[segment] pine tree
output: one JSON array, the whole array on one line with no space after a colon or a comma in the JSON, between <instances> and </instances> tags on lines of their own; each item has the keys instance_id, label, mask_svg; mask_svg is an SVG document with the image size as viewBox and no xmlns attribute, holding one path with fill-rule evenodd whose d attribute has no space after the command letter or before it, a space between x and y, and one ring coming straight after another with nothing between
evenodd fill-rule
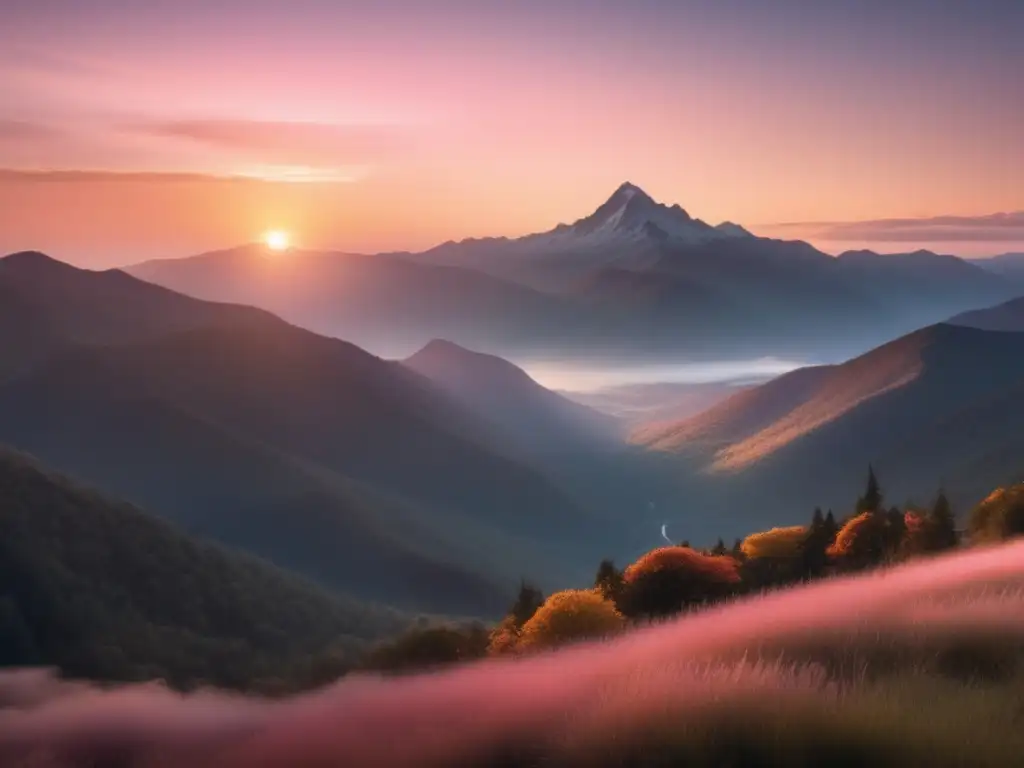
<instances>
[{"instance_id":1,"label":"pine tree","mask_svg":"<svg viewBox=\"0 0 1024 768\"><path fill-rule=\"evenodd\" d=\"M616 600L621 593L623 582L623 573L615 567L614 562L609 559L605 559L600 564L595 579L594 585L597 590L601 592L604 597L611 600Z\"/></svg>"},{"instance_id":2,"label":"pine tree","mask_svg":"<svg viewBox=\"0 0 1024 768\"><path fill-rule=\"evenodd\" d=\"M955 516L944 490L940 488L939 492L932 509L929 520L932 530L928 547L934 551L942 551L954 548L957 543Z\"/></svg>"},{"instance_id":3,"label":"pine tree","mask_svg":"<svg viewBox=\"0 0 1024 768\"><path fill-rule=\"evenodd\" d=\"M711 549L710 553L715 556L720 556L727 555L729 551L726 547L722 538L718 538L715 546Z\"/></svg>"},{"instance_id":4,"label":"pine tree","mask_svg":"<svg viewBox=\"0 0 1024 768\"><path fill-rule=\"evenodd\" d=\"M834 540L839 530L839 526L831 509L829 509L824 520L824 529L830 546Z\"/></svg>"},{"instance_id":5,"label":"pine tree","mask_svg":"<svg viewBox=\"0 0 1024 768\"><path fill-rule=\"evenodd\" d=\"M516 629L520 629L534 614L544 601L544 595L540 590L523 580L516 600L511 609L509 615Z\"/></svg>"},{"instance_id":6,"label":"pine tree","mask_svg":"<svg viewBox=\"0 0 1024 768\"><path fill-rule=\"evenodd\" d=\"M734 544L730 553L735 559L740 560L745 559L744 554L742 548L742 539L738 538L734 540Z\"/></svg>"},{"instance_id":7,"label":"pine tree","mask_svg":"<svg viewBox=\"0 0 1024 768\"><path fill-rule=\"evenodd\" d=\"M858 514L864 512L877 512L882 511L883 495L879 484L873 469L873 466L869 465L868 470L868 476L865 493L858 499L856 510Z\"/></svg>"},{"instance_id":8,"label":"pine tree","mask_svg":"<svg viewBox=\"0 0 1024 768\"><path fill-rule=\"evenodd\" d=\"M834 538L834 534L830 534L820 508L816 508L806 536L801 545L799 566L800 570L800 577L806 580L819 577L824 573L828 561L827 550Z\"/></svg>"}]
</instances>

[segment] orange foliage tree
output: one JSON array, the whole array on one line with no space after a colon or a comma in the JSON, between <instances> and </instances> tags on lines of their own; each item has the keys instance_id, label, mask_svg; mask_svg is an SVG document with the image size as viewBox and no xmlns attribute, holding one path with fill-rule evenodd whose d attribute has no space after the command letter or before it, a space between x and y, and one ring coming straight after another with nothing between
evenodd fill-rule
<instances>
[{"instance_id":1,"label":"orange foliage tree","mask_svg":"<svg viewBox=\"0 0 1024 768\"><path fill-rule=\"evenodd\" d=\"M624 584L618 607L628 616L666 616L677 612L688 606L718 599L728 594L732 587L740 581L737 561L729 556L704 555L688 547L670 546L653 550L629 566L624 573Z\"/></svg>"},{"instance_id":2,"label":"orange foliage tree","mask_svg":"<svg viewBox=\"0 0 1024 768\"><path fill-rule=\"evenodd\" d=\"M856 570L880 563L884 556L886 543L885 519L881 513L866 511L855 516L845 523L839 531L833 544L828 551L828 555L847 568Z\"/></svg>"},{"instance_id":3,"label":"orange foliage tree","mask_svg":"<svg viewBox=\"0 0 1024 768\"><path fill-rule=\"evenodd\" d=\"M968 523L968 532L972 543L985 543L999 541L1024 534L1024 483L997 489L971 511Z\"/></svg>"},{"instance_id":4,"label":"orange foliage tree","mask_svg":"<svg viewBox=\"0 0 1024 768\"><path fill-rule=\"evenodd\" d=\"M744 555L749 558L794 559L800 556L803 544L808 534L808 528L804 526L793 526L789 527L778 527L765 531L749 535L742 543L741 548Z\"/></svg>"},{"instance_id":5,"label":"orange foliage tree","mask_svg":"<svg viewBox=\"0 0 1024 768\"><path fill-rule=\"evenodd\" d=\"M523 626L516 645L516 650L525 651L547 649L583 640L604 637L615 633L623 627L624 619L614 604L596 589L584 590L567 590L551 595L529 620Z\"/></svg>"}]
</instances>

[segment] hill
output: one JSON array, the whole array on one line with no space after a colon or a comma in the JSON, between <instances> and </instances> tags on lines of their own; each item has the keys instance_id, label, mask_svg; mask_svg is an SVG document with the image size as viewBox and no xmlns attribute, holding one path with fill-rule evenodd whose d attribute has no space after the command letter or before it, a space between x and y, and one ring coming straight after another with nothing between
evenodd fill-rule
<instances>
[{"instance_id":1,"label":"hill","mask_svg":"<svg viewBox=\"0 0 1024 768\"><path fill-rule=\"evenodd\" d=\"M1024 296L992 307L972 311L959 314L948 320L951 324L993 331L1024 331Z\"/></svg>"},{"instance_id":2,"label":"hill","mask_svg":"<svg viewBox=\"0 0 1024 768\"><path fill-rule=\"evenodd\" d=\"M524 558L537 558L537 580L575 578L574 568L592 555L576 533L583 526L599 541L607 536L568 496L533 468L506 457L490 440L492 431L427 380L397 364L383 361L348 343L315 335L258 310L196 301L116 273L90 273L47 261L47 272L22 290L43 317L60 316L61 303L47 304L51 282L83 288L66 290L86 321L107 306L86 289L97 280L117 281L123 296L121 323L134 323L124 308L148 306L133 291L158 292L165 309L146 337L92 345L72 336L45 358L0 382L0 440L33 453L49 464L232 545L245 547L331 586L418 609L488 615L506 606ZM189 320L193 305L206 325ZM19 318L13 317L8 332L16 338ZM571 531L573 542L567 555L564 541Z\"/></svg>"},{"instance_id":3,"label":"hill","mask_svg":"<svg viewBox=\"0 0 1024 768\"><path fill-rule=\"evenodd\" d=\"M685 422L641 428L632 437L636 443L677 456L679 461L702 470L718 507L737 509L739 515L782 514L781 523L797 521L804 512L792 504L840 505L857 493L858 476L870 462L889 483L890 498L897 502L928 499L942 483L961 506L973 503L989 488L1013 480L1024 468L1024 441L1021 437L1024 418L1012 404L1024 385L1024 334L989 332L940 323L904 337L841 365L802 369L735 396Z\"/></svg>"},{"instance_id":4,"label":"hill","mask_svg":"<svg viewBox=\"0 0 1024 768\"><path fill-rule=\"evenodd\" d=\"M396 611L329 594L262 561L191 538L166 523L124 502L114 501L49 472L23 456L0 449L0 574L0 666L53 665L69 676L112 681L163 679L182 688L204 681L230 688L288 689L327 681L357 663L371 642L402 630L410 620Z\"/></svg>"},{"instance_id":5,"label":"hill","mask_svg":"<svg viewBox=\"0 0 1024 768\"><path fill-rule=\"evenodd\" d=\"M536 457L546 455L610 450L622 446L622 432L616 420L546 389L532 379L526 372L502 358L473 351L443 340L433 340L414 355L402 361L402 365L429 379L482 419L492 423L508 444L518 446L525 455Z\"/></svg>"}]
</instances>

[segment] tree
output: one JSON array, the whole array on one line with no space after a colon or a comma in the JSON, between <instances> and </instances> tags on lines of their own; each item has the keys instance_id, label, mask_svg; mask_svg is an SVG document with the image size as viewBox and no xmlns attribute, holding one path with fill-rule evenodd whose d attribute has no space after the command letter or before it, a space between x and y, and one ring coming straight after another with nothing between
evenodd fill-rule
<instances>
[{"instance_id":1,"label":"tree","mask_svg":"<svg viewBox=\"0 0 1024 768\"><path fill-rule=\"evenodd\" d=\"M887 544L885 515L875 512L862 512L852 518L842 526L828 552L829 556L835 559L846 569L857 570L880 564L884 558Z\"/></svg>"},{"instance_id":2,"label":"tree","mask_svg":"<svg viewBox=\"0 0 1024 768\"><path fill-rule=\"evenodd\" d=\"M869 465L868 470L868 475L865 492L857 501L856 510L858 514L864 512L876 512L881 511L884 498L879 484L873 469L873 466Z\"/></svg>"},{"instance_id":3,"label":"tree","mask_svg":"<svg viewBox=\"0 0 1024 768\"><path fill-rule=\"evenodd\" d=\"M742 549L742 539L736 538L733 546L730 553L731 556L738 561L742 560L744 556Z\"/></svg>"},{"instance_id":4,"label":"tree","mask_svg":"<svg viewBox=\"0 0 1024 768\"><path fill-rule=\"evenodd\" d=\"M829 546L835 539L839 530L839 526L835 519L834 515L831 509L829 509L824 520L824 535L829 541Z\"/></svg>"},{"instance_id":5,"label":"tree","mask_svg":"<svg viewBox=\"0 0 1024 768\"><path fill-rule=\"evenodd\" d=\"M1000 541L1019 536L1024 534L1024 483L1004 488L999 488L973 509L969 517L968 526L968 534L972 543L986 543Z\"/></svg>"},{"instance_id":6,"label":"tree","mask_svg":"<svg viewBox=\"0 0 1024 768\"><path fill-rule=\"evenodd\" d=\"M957 536L955 516L944 490L940 488L930 515L931 530L930 551L945 551L956 547L958 538Z\"/></svg>"},{"instance_id":7,"label":"tree","mask_svg":"<svg viewBox=\"0 0 1024 768\"><path fill-rule=\"evenodd\" d=\"M517 650L526 651L548 649L583 640L604 637L619 632L625 621L613 602L604 597L597 589L587 590L567 590L551 595L523 627L517 645Z\"/></svg>"},{"instance_id":8,"label":"tree","mask_svg":"<svg viewBox=\"0 0 1024 768\"><path fill-rule=\"evenodd\" d=\"M621 593L623 582L623 575L621 571L615 567L614 562L609 559L605 559L600 564L595 578L594 587L605 597L615 602Z\"/></svg>"},{"instance_id":9,"label":"tree","mask_svg":"<svg viewBox=\"0 0 1024 768\"><path fill-rule=\"evenodd\" d=\"M464 627L452 626L429 626L425 628L412 628L391 642L379 646L369 654L363 665L363 669L392 672L425 670L483 657L487 651L489 639L488 632L479 623Z\"/></svg>"},{"instance_id":10,"label":"tree","mask_svg":"<svg viewBox=\"0 0 1024 768\"><path fill-rule=\"evenodd\" d=\"M523 580L520 585L519 593L509 612L514 627L519 630L535 613L544 601L543 593L531 584Z\"/></svg>"},{"instance_id":11,"label":"tree","mask_svg":"<svg viewBox=\"0 0 1024 768\"><path fill-rule=\"evenodd\" d=\"M710 554L714 556L723 556L728 555L729 551L726 547L724 542L722 538L718 538L718 539L714 547L711 549Z\"/></svg>"},{"instance_id":12,"label":"tree","mask_svg":"<svg viewBox=\"0 0 1024 768\"><path fill-rule=\"evenodd\" d=\"M808 533L808 528L804 526L774 527L769 530L749 535L743 542L741 548L745 556L750 559L797 560L801 547Z\"/></svg>"},{"instance_id":13,"label":"tree","mask_svg":"<svg viewBox=\"0 0 1024 768\"><path fill-rule=\"evenodd\" d=\"M737 561L733 558L704 555L690 548L667 546L649 552L627 568L624 574L624 588L619 608L629 617L659 617L674 614L685 607L719 599L727 595L740 580Z\"/></svg>"},{"instance_id":14,"label":"tree","mask_svg":"<svg viewBox=\"0 0 1024 768\"><path fill-rule=\"evenodd\" d=\"M800 576L806 580L820 577L824 574L828 563L827 551L834 541L835 531L830 529L820 508L816 508L812 517L812 521L801 544L800 551ZM832 526L834 529L835 523L833 518Z\"/></svg>"}]
</instances>

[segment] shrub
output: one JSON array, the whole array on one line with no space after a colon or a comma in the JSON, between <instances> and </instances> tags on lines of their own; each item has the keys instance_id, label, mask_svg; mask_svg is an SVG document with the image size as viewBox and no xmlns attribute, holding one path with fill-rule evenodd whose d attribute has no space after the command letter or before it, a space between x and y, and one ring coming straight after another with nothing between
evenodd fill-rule
<instances>
[{"instance_id":1,"label":"shrub","mask_svg":"<svg viewBox=\"0 0 1024 768\"><path fill-rule=\"evenodd\" d=\"M971 541L977 543L996 542L1024 534L1024 484L1019 484L1006 488L999 488L973 509L968 522L968 531Z\"/></svg>"},{"instance_id":2,"label":"shrub","mask_svg":"<svg viewBox=\"0 0 1024 768\"><path fill-rule=\"evenodd\" d=\"M649 552L627 568L624 574L624 590L618 606L627 616L666 616L677 612L688 606L715 600L725 596L740 579L737 562L733 557L705 555L685 547L663 547Z\"/></svg>"},{"instance_id":3,"label":"shrub","mask_svg":"<svg viewBox=\"0 0 1024 768\"><path fill-rule=\"evenodd\" d=\"M392 641L377 647L369 654L363 664L364 669L389 672L416 671L435 668L483 657L488 649L488 632L482 625L475 624L464 627L454 626L436 626L413 628Z\"/></svg>"},{"instance_id":4,"label":"shrub","mask_svg":"<svg viewBox=\"0 0 1024 768\"><path fill-rule=\"evenodd\" d=\"M553 648L577 641L607 636L620 630L623 624L623 618L613 603L596 590L567 590L551 595L534 615L523 627L516 646L522 650L533 650Z\"/></svg>"}]
</instances>

